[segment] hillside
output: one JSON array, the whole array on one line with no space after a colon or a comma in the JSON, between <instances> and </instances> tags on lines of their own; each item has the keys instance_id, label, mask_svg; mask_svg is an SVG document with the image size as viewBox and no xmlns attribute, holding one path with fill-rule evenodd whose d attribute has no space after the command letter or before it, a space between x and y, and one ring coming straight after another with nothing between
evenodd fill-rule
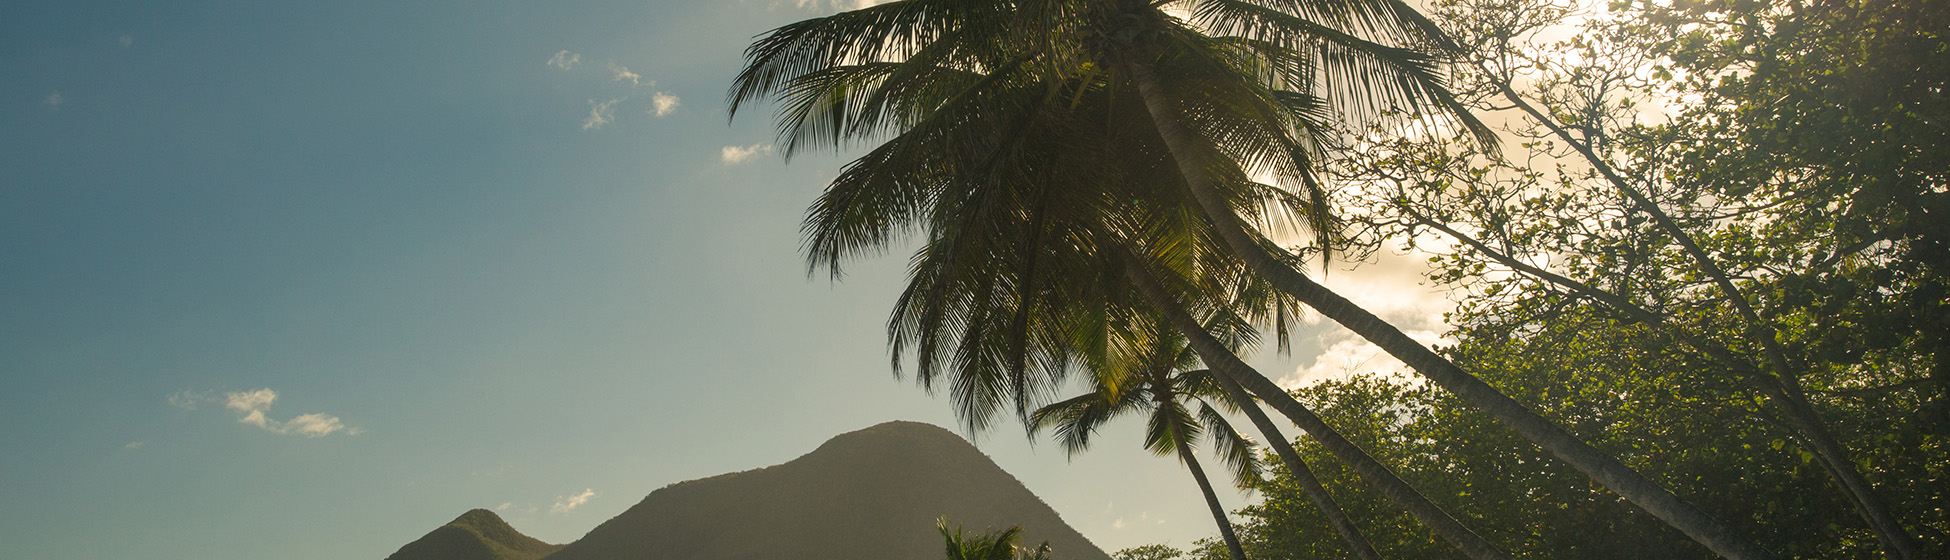
<instances>
[{"instance_id":1,"label":"hillside","mask_svg":"<svg viewBox=\"0 0 1950 560\"><path fill-rule=\"evenodd\" d=\"M493 512L483 509L475 509L438 528L419 539L402 547L386 560L536 560L562 549L563 545L549 544L519 533Z\"/></svg>"},{"instance_id":2,"label":"hillside","mask_svg":"<svg viewBox=\"0 0 1950 560\"><path fill-rule=\"evenodd\" d=\"M671 485L653 492L641 502L551 556L547 560L771 560L785 558L808 560L912 560L942 557L942 541L933 526L943 515L972 532L1021 524L1028 544L1048 541L1060 559L1108 560L1108 556L1063 522L1056 513L989 458L954 433L932 425L910 422L892 422L834 437L809 454L780 465Z\"/></svg>"}]
</instances>

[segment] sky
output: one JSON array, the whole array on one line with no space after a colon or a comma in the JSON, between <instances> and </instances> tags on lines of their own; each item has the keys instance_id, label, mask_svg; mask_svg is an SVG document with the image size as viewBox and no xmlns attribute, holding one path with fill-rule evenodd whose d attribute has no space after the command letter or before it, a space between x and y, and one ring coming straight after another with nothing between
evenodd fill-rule
<instances>
[{"instance_id":1,"label":"sky","mask_svg":"<svg viewBox=\"0 0 1950 560\"><path fill-rule=\"evenodd\" d=\"M723 97L751 37L779 25L858 6L824 1L49 2L33 0L0 4L0 450L0 539L10 560L380 558L472 507L495 509L521 531L550 542L569 542L667 484L790 461L836 434L899 418L955 427L947 402L890 375L883 326L903 279L904 249L854 263L843 282L808 275L799 251L800 216L847 154L807 154L786 163L775 150L766 107L728 120ZM1193 483L1174 462L1141 452L1135 421L1108 427L1096 450L1071 458L1052 442L1031 443L1013 424L976 438L979 446L1106 551L1159 542L1183 546L1216 532ZM1414 257L1329 274L1328 280L1422 338L1434 340L1445 300L1421 285ZM1251 361L1287 385L1392 365L1340 330L1315 324L1301 334L1291 356L1262 352ZM1229 509L1253 497L1224 490Z\"/></svg>"}]
</instances>

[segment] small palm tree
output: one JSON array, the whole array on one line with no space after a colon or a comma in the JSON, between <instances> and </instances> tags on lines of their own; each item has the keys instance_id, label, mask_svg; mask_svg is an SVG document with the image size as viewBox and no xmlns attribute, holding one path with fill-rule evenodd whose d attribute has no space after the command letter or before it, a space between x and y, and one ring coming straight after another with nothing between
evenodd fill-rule
<instances>
[{"instance_id":1,"label":"small palm tree","mask_svg":"<svg viewBox=\"0 0 1950 560\"><path fill-rule=\"evenodd\" d=\"M1050 548L1046 542L1032 549L1018 546L1017 542L1021 535L1021 528L1018 526L965 538L959 525L952 528L946 517L937 521L937 527L944 539L947 560L1052 560Z\"/></svg>"},{"instance_id":2,"label":"small palm tree","mask_svg":"<svg viewBox=\"0 0 1950 560\"><path fill-rule=\"evenodd\" d=\"M1096 430L1113 419L1129 414L1147 414L1144 447L1158 455L1176 455L1196 480L1233 560L1244 560L1245 555L1226 513L1192 449L1202 436L1209 434L1214 448L1232 470L1236 484L1249 488L1259 477L1260 465L1250 440L1235 430L1212 403L1230 404L1208 370L1188 370L1196 361L1178 333L1168 328L1155 329L1153 341L1135 364L1116 368L1128 378L1118 378L1116 374L1098 373L1093 391L1039 408L1032 416L1032 430L1052 429L1067 451L1073 455L1087 449Z\"/></svg>"}]
</instances>

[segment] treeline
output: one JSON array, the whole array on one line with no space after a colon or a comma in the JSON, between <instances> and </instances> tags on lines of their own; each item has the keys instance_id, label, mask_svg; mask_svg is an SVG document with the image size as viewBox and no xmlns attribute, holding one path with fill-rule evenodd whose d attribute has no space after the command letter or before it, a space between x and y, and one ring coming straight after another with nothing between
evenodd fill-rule
<instances>
[{"instance_id":1,"label":"treeline","mask_svg":"<svg viewBox=\"0 0 1950 560\"><path fill-rule=\"evenodd\" d=\"M1454 66L1478 114L1508 116L1505 146L1484 149L1462 138L1368 134L1335 163L1348 206L1363 208L1347 246L1356 253L1405 240L1436 255L1433 279L1461 294L1445 356L1784 556L1808 558L1940 557L1950 545L1950 279L1950 101L1945 97L1950 78L1950 11L1943 3L1870 1L1622 2L1582 11L1537 1L1466 1L1441 3L1434 15L1469 49ZM1407 377L1381 372L1306 388L1295 393L1450 512L1514 555L1541 558L1709 558L1710 554L1446 393ZM1238 531L1249 559L1353 558L1289 475L1277 473L1260 486L1265 503L1244 509ZM1341 505L1371 528L1366 532L1387 558L1460 558L1309 440L1295 442ZM1215 542L1193 556L1225 558ZM1129 557L1167 557L1173 552L1153 548Z\"/></svg>"}]
</instances>

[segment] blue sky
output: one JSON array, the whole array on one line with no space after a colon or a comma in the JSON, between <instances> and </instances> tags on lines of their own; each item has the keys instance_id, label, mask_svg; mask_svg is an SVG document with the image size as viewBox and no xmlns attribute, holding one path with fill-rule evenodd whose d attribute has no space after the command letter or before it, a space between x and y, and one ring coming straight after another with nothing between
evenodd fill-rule
<instances>
[{"instance_id":1,"label":"blue sky","mask_svg":"<svg viewBox=\"0 0 1950 560\"><path fill-rule=\"evenodd\" d=\"M954 425L946 403L890 376L881 325L902 280L903 252L856 264L844 283L808 278L797 251L800 214L843 160L826 154L784 162L768 149L772 127L761 110L728 125L722 98L750 37L781 24L848 6L736 0L716 2L11 2L0 7L0 449L0 539L10 559L377 559L471 507L498 508L519 529L550 542L568 542L666 484L787 461L835 434L898 418ZM1194 487L1175 463L1138 452L1135 424L1112 428L1099 451L1070 460L1052 443L1031 446L1012 428L986 436L980 446L1107 550L1163 541L1183 545L1214 532ZM1347 350L1345 340L1307 336L1293 358L1256 357L1271 375L1322 367L1315 354Z\"/></svg>"}]
</instances>

